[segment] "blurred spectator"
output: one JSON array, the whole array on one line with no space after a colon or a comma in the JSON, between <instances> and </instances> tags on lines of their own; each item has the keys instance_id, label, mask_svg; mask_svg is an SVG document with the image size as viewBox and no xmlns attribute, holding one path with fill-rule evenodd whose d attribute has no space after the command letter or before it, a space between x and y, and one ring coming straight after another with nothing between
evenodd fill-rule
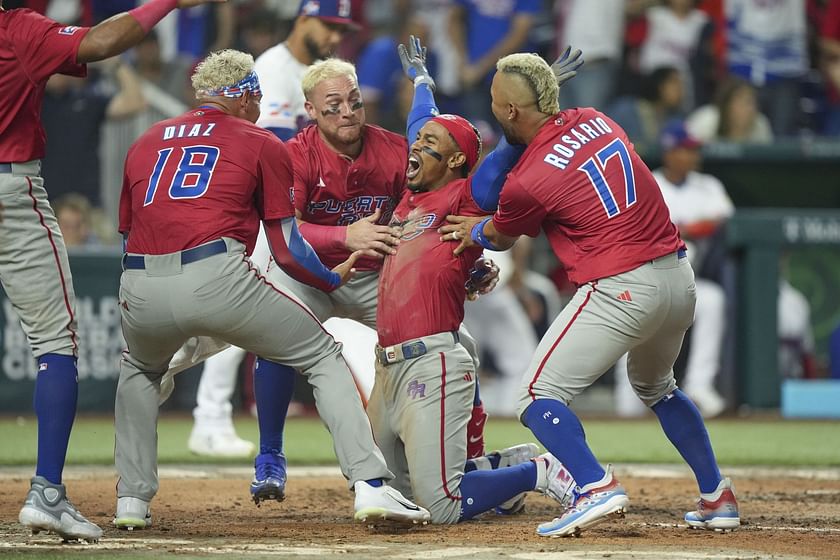
<instances>
[{"instance_id":1,"label":"blurred spectator","mask_svg":"<svg viewBox=\"0 0 840 560\"><path fill-rule=\"evenodd\" d=\"M92 232L92 208L89 200L84 196L78 193L70 192L55 199L52 204L65 244L68 248L99 245L101 240Z\"/></svg>"},{"instance_id":2,"label":"blurred spectator","mask_svg":"<svg viewBox=\"0 0 840 560\"><path fill-rule=\"evenodd\" d=\"M280 20L274 11L259 9L251 12L243 21L239 34L237 48L252 55L256 59L264 52L279 42L280 38L286 36L291 29L290 22Z\"/></svg>"},{"instance_id":3,"label":"blurred spectator","mask_svg":"<svg viewBox=\"0 0 840 560\"><path fill-rule=\"evenodd\" d=\"M672 220L678 226L681 236L686 243L693 268L698 272L711 244L720 239L715 235L726 220L734 214L734 206L721 182L713 176L699 171L701 161L700 150L701 142L690 135L682 121L671 121L664 127L661 138L662 167L654 171L654 176L661 190ZM690 330L689 354L684 377L680 384L684 391L697 405L704 417L715 417L725 409L725 400L715 391L714 382L720 368L722 344L726 328L726 299L724 289L716 282L697 276L695 280L697 298L694 323ZM634 394L626 373L626 355L618 362L616 371L617 409L620 415L631 416L644 411L641 401Z\"/></svg>"},{"instance_id":4,"label":"blurred spectator","mask_svg":"<svg viewBox=\"0 0 840 560\"><path fill-rule=\"evenodd\" d=\"M640 155L645 158L658 150L658 143L663 125L669 120L680 116L684 97L684 87L679 71L672 67L660 67L644 78L642 97L627 96L619 98L605 112L624 129Z\"/></svg>"},{"instance_id":5,"label":"blurred spectator","mask_svg":"<svg viewBox=\"0 0 840 560\"><path fill-rule=\"evenodd\" d=\"M647 74L660 67L673 67L679 70L684 86L683 108L689 110L695 106L696 100L705 101L708 97L705 86L708 81L708 71L714 69L712 45L711 41L713 28L712 23L706 14L695 7L695 0L666 0L664 5L649 7L646 13L647 30L645 39L641 46L639 63L641 71Z\"/></svg>"},{"instance_id":6,"label":"blurred spectator","mask_svg":"<svg viewBox=\"0 0 840 560\"><path fill-rule=\"evenodd\" d=\"M827 113L823 128L821 133L832 136L840 136L840 0L828 0L822 18L822 26L819 33L819 44L821 56L821 65L826 84L828 102Z\"/></svg>"},{"instance_id":7,"label":"blurred spectator","mask_svg":"<svg viewBox=\"0 0 840 560\"><path fill-rule=\"evenodd\" d=\"M51 77L47 84L42 106L42 121L47 135L55 148L42 161L42 176L52 185L51 194L56 197L71 191L81 193L96 206L101 206L99 150L102 126L107 119L117 119L129 117L143 110L145 103L140 87L140 82L135 72L116 57L99 63L96 67L115 80L116 93L106 80L93 76L88 78L74 78L58 74Z\"/></svg>"},{"instance_id":8,"label":"blurred spectator","mask_svg":"<svg viewBox=\"0 0 840 560\"><path fill-rule=\"evenodd\" d=\"M433 76L436 82L436 99L441 113L461 114L461 108L456 99L461 90L460 77L461 68L458 58L454 55L455 49L453 38L450 32L450 15L453 8L454 0L413 0L414 16L423 22L428 31L428 43L429 53L437 54L438 71ZM413 97L413 87L409 91Z\"/></svg>"},{"instance_id":9,"label":"blurred spectator","mask_svg":"<svg viewBox=\"0 0 840 560\"><path fill-rule=\"evenodd\" d=\"M409 35L416 35L425 45L427 32L423 21L418 18L412 18L404 21L396 33L383 35L369 42L360 54L356 67L359 84L365 103L366 118L368 123L379 125L396 132L404 133L406 118L402 115L399 100L400 86L407 85L413 88L413 84L405 79L397 48L399 43L408 44ZM437 70L436 55L429 53L427 66L432 76L436 75Z\"/></svg>"},{"instance_id":10,"label":"blurred spectator","mask_svg":"<svg viewBox=\"0 0 840 560\"><path fill-rule=\"evenodd\" d=\"M730 72L749 81L757 88L760 110L769 117L775 136L789 136L797 133L800 119L800 84L809 67L806 36L806 19L805 0L725 0L725 11L728 29L727 38L727 58Z\"/></svg>"},{"instance_id":11,"label":"blurred spectator","mask_svg":"<svg viewBox=\"0 0 840 560\"><path fill-rule=\"evenodd\" d=\"M541 5L540 0L455 0L450 16L450 31L459 68L462 90L462 114L478 126L480 121L495 127L495 121L490 109L489 85L495 70L496 61L510 53L529 50L528 36Z\"/></svg>"},{"instance_id":12,"label":"blurred spectator","mask_svg":"<svg viewBox=\"0 0 840 560\"><path fill-rule=\"evenodd\" d=\"M192 105L194 101L194 94L189 82L189 67L184 65L183 61L177 60L166 62L162 59L159 38L154 28L133 50L135 70L140 77L176 99L188 105Z\"/></svg>"},{"instance_id":13,"label":"blurred spectator","mask_svg":"<svg viewBox=\"0 0 840 560\"><path fill-rule=\"evenodd\" d=\"M561 0L555 3L555 10L557 18L556 51L561 54L568 44L582 51L585 63L577 72L577 76L561 88L560 97L561 107L574 107L591 106L603 111L614 96L616 83L620 72L625 24L625 9L630 3L625 0Z\"/></svg>"},{"instance_id":14,"label":"blurred spectator","mask_svg":"<svg viewBox=\"0 0 840 560\"><path fill-rule=\"evenodd\" d=\"M715 103L698 108L687 118L687 126L692 135L704 142L719 141L749 143L770 143L774 137L769 120L759 111L755 88L748 82L738 77L731 77L721 85Z\"/></svg>"},{"instance_id":15,"label":"blurred spectator","mask_svg":"<svg viewBox=\"0 0 840 560\"><path fill-rule=\"evenodd\" d=\"M21 6L28 8L45 15L50 18L63 23L84 26L89 26L93 24L94 8L92 0L25 0Z\"/></svg>"},{"instance_id":16,"label":"blurred spectator","mask_svg":"<svg viewBox=\"0 0 840 560\"><path fill-rule=\"evenodd\" d=\"M809 302L802 292L793 287L787 279L788 257L783 255L781 263L781 273L779 281L779 298L777 304L777 314L779 341L778 363L780 376L784 378L792 378L796 379L816 377L817 366L814 356L814 339L811 323L811 311Z\"/></svg>"}]
</instances>

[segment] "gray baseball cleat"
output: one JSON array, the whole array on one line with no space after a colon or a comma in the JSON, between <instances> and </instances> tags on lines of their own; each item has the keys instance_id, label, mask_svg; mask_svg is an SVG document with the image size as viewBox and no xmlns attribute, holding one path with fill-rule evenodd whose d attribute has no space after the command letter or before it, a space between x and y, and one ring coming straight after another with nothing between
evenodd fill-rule
<instances>
[{"instance_id":1,"label":"gray baseball cleat","mask_svg":"<svg viewBox=\"0 0 840 560\"><path fill-rule=\"evenodd\" d=\"M379 487L374 487L364 481L359 481L354 484L355 500L355 520L362 523L375 524L375 523L420 524L424 525L430 522L430 513L424 508L418 506L404 497L400 492L393 488L384 484Z\"/></svg>"},{"instance_id":2,"label":"gray baseball cleat","mask_svg":"<svg viewBox=\"0 0 840 560\"><path fill-rule=\"evenodd\" d=\"M129 497L119 497L117 503L116 514L113 523L117 528L131 531L135 529L143 529L151 527L152 521L150 510L150 503L139 498Z\"/></svg>"},{"instance_id":3,"label":"gray baseball cleat","mask_svg":"<svg viewBox=\"0 0 840 560\"><path fill-rule=\"evenodd\" d=\"M53 484L41 476L36 476L31 479L31 486L26 498L24 505L19 514L19 522L32 530L34 535L42 531L52 532L60 536L64 541L77 540L83 540L89 542L97 542L102 535L102 530L96 525L87 520L69 500L66 495L66 487L62 484Z\"/></svg>"}]
</instances>

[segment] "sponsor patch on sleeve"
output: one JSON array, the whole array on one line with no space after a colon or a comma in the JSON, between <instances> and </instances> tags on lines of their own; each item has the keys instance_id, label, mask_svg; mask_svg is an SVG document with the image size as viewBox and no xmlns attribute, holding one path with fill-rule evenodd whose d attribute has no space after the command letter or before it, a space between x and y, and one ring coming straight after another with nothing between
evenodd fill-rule
<instances>
[{"instance_id":1,"label":"sponsor patch on sleeve","mask_svg":"<svg viewBox=\"0 0 840 560\"><path fill-rule=\"evenodd\" d=\"M59 29L58 33L64 35L72 35L81 28L77 26L66 26L60 29Z\"/></svg>"}]
</instances>

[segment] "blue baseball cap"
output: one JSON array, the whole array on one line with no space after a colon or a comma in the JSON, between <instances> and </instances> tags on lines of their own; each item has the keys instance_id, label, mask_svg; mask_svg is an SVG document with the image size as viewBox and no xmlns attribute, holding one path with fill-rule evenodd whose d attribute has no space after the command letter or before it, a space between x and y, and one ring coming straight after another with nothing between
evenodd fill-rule
<instances>
[{"instance_id":1,"label":"blue baseball cap","mask_svg":"<svg viewBox=\"0 0 840 560\"><path fill-rule=\"evenodd\" d=\"M696 149L702 145L701 141L690 134L682 120L671 120L663 127L660 137L660 148L664 151L680 148Z\"/></svg>"},{"instance_id":2,"label":"blue baseball cap","mask_svg":"<svg viewBox=\"0 0 840 560\"><path fill-rule=\"evenodd\" d=\"M304 15L321 19L333 23L347 25L353 27L358 27L358 24L351 19L351 0L302 0L299 10L298 15Z\"/></svg>"}]
</instances>

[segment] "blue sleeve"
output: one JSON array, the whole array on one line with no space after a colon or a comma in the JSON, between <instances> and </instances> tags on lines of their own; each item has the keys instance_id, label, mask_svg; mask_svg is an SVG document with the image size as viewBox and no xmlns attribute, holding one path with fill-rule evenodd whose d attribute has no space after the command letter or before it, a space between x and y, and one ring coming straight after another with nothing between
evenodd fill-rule
<instances>
[{"instance_id":1,"label":"blue sleeve","mask_svg":"<svg viewBox=\"0 0 840 560\"><path fill-rule=\"evenodd\" d=\"M292 138L297 134L297 130L287 128L273 127L266 127L266 130L268 130L277 136L281 141L286 141Z\"/></svg>"},{"instance_id":2,"label":"blue sleeve","mask_svg":"<svg viewBox=\"0 0 840 560\"><path fill-rule=\"evenodd\" d=\"M473 199L481 209L493 213L497 208L501 189L509 172L518 161L525 149L525 145L510 145L503 137L492 152L485 157L473 175L471 181L471 191Z\"/></svg>"},{"instance_id":3,"label":"blue sleeve","mask_svg":"<svg viewBox=\"0 0 840 560\"><path fill-rule=\"evenodd\" d=\"M309 244L300 234L294 217L289 217L281 220L282 232L277 232L274 228L266 227L266 232L275 261L291 276L297 280L322 289L334 289L340 284L341 280L340 276L325 266ZM308 276L314 277L314 281L306 277ZM276 233L282 233L278 237Z\"/></svg>"},{"instance_id":4,"label":"blue sleeve","mask_svg":"<svg viewBox=\"0 0 840 560\"><path fill-rule=\"evenodd\" d=\"M414 142L419 131L426 122L433 117L440 114L434 99L434 95L428 84L420 83L415 88L412 106L407 119L407 127L406 136L409 147Z\"/></svg>"}]
</instances>

